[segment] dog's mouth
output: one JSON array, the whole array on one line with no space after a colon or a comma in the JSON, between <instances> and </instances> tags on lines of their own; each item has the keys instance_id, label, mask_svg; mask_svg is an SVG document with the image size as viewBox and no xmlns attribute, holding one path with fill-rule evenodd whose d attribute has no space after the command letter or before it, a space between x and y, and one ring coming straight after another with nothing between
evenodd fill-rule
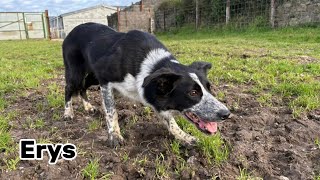
<instances>
[{"instance_id":1,"label":"dog's mouth","mask_svg":"<svg viewBox=\"0 0 320 180\"><path fill-rule=\"evenodd\" d=\"M202 119L198 116L195 114L191 112L185 112L184 114L187 118L190 121L201 131L207 134L212 135L217 131L217 126L218 128L217 122L208 122Z\"/></svg>"}]
</instances>

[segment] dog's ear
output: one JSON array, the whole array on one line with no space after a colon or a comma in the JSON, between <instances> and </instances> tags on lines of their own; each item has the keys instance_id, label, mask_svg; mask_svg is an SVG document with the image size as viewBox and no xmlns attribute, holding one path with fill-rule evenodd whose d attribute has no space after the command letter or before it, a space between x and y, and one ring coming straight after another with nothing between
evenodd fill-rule
<instances>
[{"instance_id":1,"label":"dog's ear","mask_svg":"<svg viewBox=\"0 0 320 180\"><path fill-rule=\"evenodd\" d=\"M175 82L176 82L183 76L181 75L180 75L167 68L162 68L158 70L146 77L144 80L142 87L152 86L153 88L151 89L155 90L158 95L162 95L163 96L169 94L173 90L175 86Z\"/></svg>"},{"instance_id":2,"label":"dog's ear","mask_svg":"<svg viewBox=\"0 0 320 180\"><path fill-rule=\"evenodd\" d=\"M197 62L193 62L190 66L189 64L189 67L197 70L204 73L206 76L208 72L208 70L212 68L212 64L207 62L201 61L195 61Z\"/></svg>"}]
</instances>

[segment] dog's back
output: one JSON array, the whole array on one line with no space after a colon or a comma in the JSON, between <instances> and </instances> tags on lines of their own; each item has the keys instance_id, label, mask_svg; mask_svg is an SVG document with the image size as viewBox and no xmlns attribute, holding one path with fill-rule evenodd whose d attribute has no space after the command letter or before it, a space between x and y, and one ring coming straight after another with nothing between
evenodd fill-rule
<instances>
[{"instance_id":1,"label":"dog's back","mask_svg":"<svg viewBox=\"0 0 320 180\"><path fill-rule=\"evenodd\" d=\"M64 58L64 62L67 67L71 63L83 63L82 59L83 60L88 60L89 56L88 57L88 52L93 50L92 54L96 57L102 56L107 50L111 48L114 43L124 35L123 33L119 33L115 31L107 26L101 24L93 23L86 23L78 26L73 29L68 35L65 39L62 46ZM77 56L81 56L83 58L77 57L77 62L67 62L70 60L75 59L71 57ZM94 48L95 46L99 46L99 48Z\"/></svg>"}]
</instances>

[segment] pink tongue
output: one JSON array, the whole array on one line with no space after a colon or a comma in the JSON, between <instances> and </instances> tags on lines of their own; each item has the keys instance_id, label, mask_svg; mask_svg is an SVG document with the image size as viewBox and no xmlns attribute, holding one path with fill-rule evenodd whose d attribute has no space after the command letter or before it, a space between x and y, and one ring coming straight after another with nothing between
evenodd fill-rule
<instances>
[{"instance_id":1,"label":"pink tongue","mask_svg":"<svg viewBox=\"0 0 320 180\"><path fill-rule=\"evenodd\" d=\"M206 127L207 131L208 131L212 134L216 132L217 130L217 123L215 122L205 122L201 121L199 122L199 126L201 129L205 129Z\"/></svg>"}]
</instances>

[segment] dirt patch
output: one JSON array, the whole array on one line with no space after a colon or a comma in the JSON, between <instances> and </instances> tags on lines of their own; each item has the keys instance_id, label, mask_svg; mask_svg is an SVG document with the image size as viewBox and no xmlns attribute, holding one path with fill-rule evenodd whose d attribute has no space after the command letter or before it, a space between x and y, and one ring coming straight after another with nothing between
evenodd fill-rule
<instances>
[{"instance_id":1,"label":"dirt patch","mask_svg":"<svg viewBox=\"0 0 320 180\"><path fill-rule=\"evenodd\" d=\"M300 63L302 64L315 63L320 62L320 59L315 58L310 56L299 56L297 57L293 57L292 59L296 60Z\"/></svg>"},{"instance_id":2,"label":"dirt patch","mask_svg":"<svg viewBox=\"0 0 320 180\"><path fill-rule=\"evenodd\" d=\"M159 179L159 173L156 166L163 165L166 169L161 179L209 179L216 177L223 179L236 179L239 175L239 168L248 170L252 176L261 177L265 179L279 179L286 177L293 179L312 179L315 173L320 173L320 150L315 142L320 136L319 109L312 112L307 116L298 119L292 118L291 111L285 106L271 107L261 107L253 95L245 93L245 89L231 86L217 87L225 92L226 96L225 102L233 111L233 117L221 124L220 129L223 139L231 145L230 159L220 165L209 164L198 149L181 149L182 157L186 163L185 168L177 169L180 161L174 153L169 150L168 146L173 138L162 124L158 117L153 113L146 115L143 107L139 104L135 104L117 96L117 108L119 115L120 128L123 132L126 144L118 149L109 148L106 144L107 136L105 120L101 110L92 115L85 112L79 100L74 103L75 117L73 121L64 121L61 117L63 107L49 108L46 97L48 92L46 84L56 82L63 90L63 77L46 82L43 88L31 91L24 97L20 97L11 104L7 111L14 109L20 114L11 124L11 133L16 143L22 138L34 138L39 141L43 140L55 143L74 143L78 149L78 157L72 161L61 160L55 165L48 165L48 157L41 161L20 161L16 170L1 172L0 179L84 179L80 171L94 158L99 158L99 179L104 175L112 173L111 179ZM98 88L90 89L90 102L100 108L100 94ZM46 121L42 128L31 128L27 126L27 119L35 119L40 117ZM94 121L98 121L100 126L90 132L88 125ZM0 160L0 166L5 167L5 163ZM41 110L36 104L41 104L44 106ZM4 157L5 151L0 154L0 159ZM17 152L11 156L17 156Z\"/></svg>"}]
</instances>

